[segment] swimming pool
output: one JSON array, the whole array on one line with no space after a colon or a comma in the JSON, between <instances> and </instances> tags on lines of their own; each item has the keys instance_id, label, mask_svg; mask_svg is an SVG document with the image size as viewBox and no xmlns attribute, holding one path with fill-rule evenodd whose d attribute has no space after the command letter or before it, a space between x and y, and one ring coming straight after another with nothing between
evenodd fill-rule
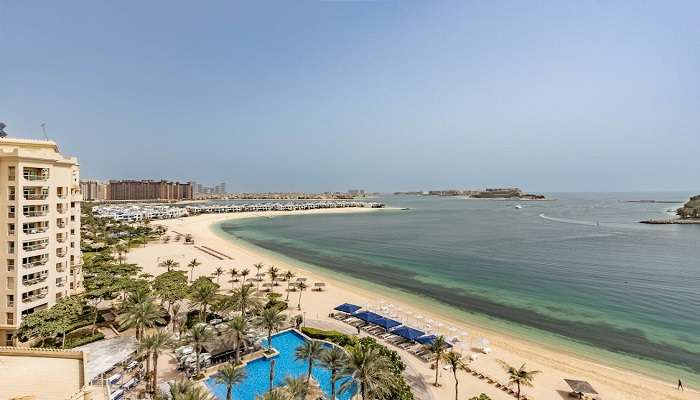
<instances>
[{"instance_id":1,"label":"swimming pool","mask_svg":"<svg viewBox=\"0 0 700 400\"><path fill-rule=\"evenodd\" d=\"M272 336L272 347L280 353L274 357L275 366L274 386L281 386L286 376L299 377L306 377L308 363L304 361L297 361L294 356L296 348L303 344L306 339L300 334L292 329ZM261 358L248 363L245 367L247 374L245 381L233 387L233 400L255 400L256 396L266 393L269 386L269 372L271 359ZM319 366L314 366L312 375L316 381L320 383L321 388L326 395L330 396L331 389L330 376L330 371ZM226 385L217 384L212 377L205 381L207 386L216 397L221 400L226 400ZM335 397L339 400L348 400L352 397L352 393L345 393ZM263 340L263 346L267 345L267 340ZM340 386L340 382L336 382L336 389Z\"/></svg>"}]
</instances>

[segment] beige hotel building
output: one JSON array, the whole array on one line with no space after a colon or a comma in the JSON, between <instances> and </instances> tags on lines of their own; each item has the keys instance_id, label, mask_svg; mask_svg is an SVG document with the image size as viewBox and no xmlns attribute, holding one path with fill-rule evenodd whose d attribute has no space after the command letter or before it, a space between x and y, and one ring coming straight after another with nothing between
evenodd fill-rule
<instances>
[{"instance_id":1,"label":"beige hotel building","mask_svg":"<svg viewBox=\"0 0 700 400\"><path fill-rule=\"evenodd\" d=\"M32 313L52 306L61 298L80 291L82 287L80 240L80 210L79 165L76 158L60 155L56 142L11 138L2 138L0 142L0 241L0 335L0 345L14 345L14 332L20 325L23 317Z\"/></svg>"}]
</instances>

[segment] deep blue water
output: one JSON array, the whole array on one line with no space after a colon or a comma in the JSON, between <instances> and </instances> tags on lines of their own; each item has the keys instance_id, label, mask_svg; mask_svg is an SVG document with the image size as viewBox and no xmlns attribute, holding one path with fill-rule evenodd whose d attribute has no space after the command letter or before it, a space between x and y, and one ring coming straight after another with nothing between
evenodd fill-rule
<instances>
[{"instance_id":1,"label":"deep blue water","mask_svg":"<svg viewBox=\"0 0 700 400\"><path fill-rule=\"evenodd\" d=\"M459 309L546 331L578 342L679 368L700 377L700 225L644 225L637 222L644 219L668 217L679 204L631 203L626 200L647 199L685 201L691 193L602 194L550 194L554 201L522 202L403 196L388 196L378 199L393 207L410 207L409 211L388 211L364 214L308 215L238 221L220 225L223 231L261 247L313 265L435 300ZM514 204L523 204L523 209L515 209Z\"/></svg>"},{"instance_id":2,"label":"deep blue water","mask_svg":"<svg viewBox=\"0 0 700 400\"><path fill-rule=\"evenodd\" d=\"M302 345L305 339L296 332L290 330L272 336L272 347L281 353L271 359L262 358L248 363L245 367L247 378L240 385L236 385L233 390L233 398L237 400L255 400L256 396L260 396L266 393L269 388L270 365L273 359L275 360L273 386L277 387L283 384L284 380L287 376L306 378L308 365L306 361L295 360L295 350ZM322 391L329 397L331 392L330 371L319 366L314 366L312 375L316 381L320 383ZM205 382L209 389L221 400L226 400L226 386L215 383L214 378L210 378ZM347 400L351 398L351 393L347 392L336 396L340 400ZM267 347L267 339L262 342L263 347ZM340 382L335 384L340 387Z\"/></svg>"}]
</instances>

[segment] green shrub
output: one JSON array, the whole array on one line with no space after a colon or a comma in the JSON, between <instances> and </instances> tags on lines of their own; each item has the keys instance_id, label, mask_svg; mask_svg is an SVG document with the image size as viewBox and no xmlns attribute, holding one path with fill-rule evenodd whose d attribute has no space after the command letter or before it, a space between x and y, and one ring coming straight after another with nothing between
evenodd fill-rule
<instances>
[{"instance_id":1,"label":"green shrub","mask_svg":"<svg viewBox=\"0 0 700 400\"><path fill-rule=\"evenodd\" d=\"M342 347L346 347L354 342L353 338L349 336L336 331L331 331L323 330L315 328L307 327L302 327L301 330L304 334L314 339L324 340L332 342Z\"/></svg>"},{"instance_id":2,"label":"green shrub","mask_svg":"<svg viewBox=\"0 0 700 400\"><path fill-rule=\"evenodd\" d=\"M81 346L90 343L100 340L104 339L104 335L102 332L96 331L94 335L89 335L80 337L68 338L66 339L66 343L65 348L72 348Z\"/></svg>"},{"instance_id":3,"label":"green shrub","mask_svg":"<svg viewBox=\"0 0 700 400\"><path fill-rule=\"evenodd\" d=\"M472 397L468 400L491 400L491 398L487 395L483 393L480 394L480 395Z\"/></svg>"},{"instance_id":4,"label":"green shrub","mask_svg":"<svg viewBox=\"0 0 700 400\"><path fill-rule=\"evenodd\" d=\"M65 343L65 348L68 349L77 347L100 340L104 339L104 335L102 332L96 331L95 334L90 334L90 330L86 330L86 331L71 335L67 335ZM62 348L62 337L57 337L46 340L41 347L48 348Z\"/></svg>"}]
</instances>

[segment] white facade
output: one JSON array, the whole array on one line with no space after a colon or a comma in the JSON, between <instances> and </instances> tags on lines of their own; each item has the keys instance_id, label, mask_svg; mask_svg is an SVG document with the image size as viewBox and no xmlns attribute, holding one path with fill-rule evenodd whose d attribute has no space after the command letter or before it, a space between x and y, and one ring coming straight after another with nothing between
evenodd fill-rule
<instances>
[{"instance_id":1,"label":"white facade","mask_svg":"<svg viewBox=\"0 0 700 400\"><path fill-rule=\"evenodd\" d=\"M76 158L68 158L61 155L54 141L0 138L0 238L4 239L0 245L0 345L12 345L14 332L21 323L22 317L53 305L61 298L80 291L82 287L80 241L80 214L79 165Z\"/></svg>"}]
</instances>

